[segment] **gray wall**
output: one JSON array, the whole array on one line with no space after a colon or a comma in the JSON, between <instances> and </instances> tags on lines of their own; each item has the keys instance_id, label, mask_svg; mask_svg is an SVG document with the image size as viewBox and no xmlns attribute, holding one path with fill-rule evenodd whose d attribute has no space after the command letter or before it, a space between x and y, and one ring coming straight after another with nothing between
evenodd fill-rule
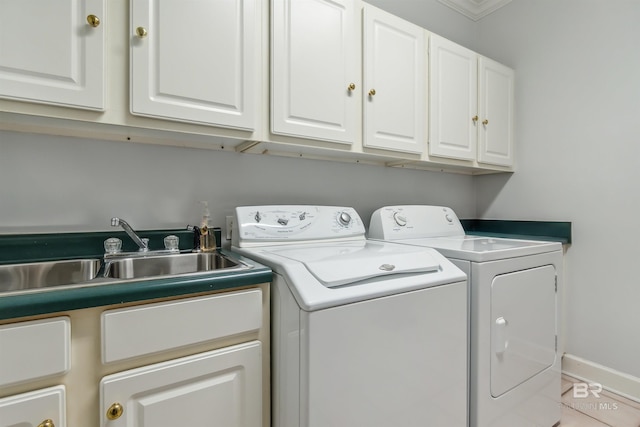
<instances>
[{"instance_id":1,"label":"gray wall","mask_svg":"<svg viewBox=\"0 0 640 427\"><path fill-rule=\"evenodd\" d=\"M638 46L640 39L640 2L636 0L516 0L479 22L480 51L516 68L516 109L517 172L511 176L484 176L476 179L479 217L490 218L567 220L573 222L574 241L566 255L566 352L640 378L640 334L639 323L640 281L632 268L637 262L640 228L637 215L640 210L640 57Z\"/></svg>"},{"instance_id":2,"label":"gray wall","mask_svg":"<svg viewBox=\"0 0 640 427\"><path fill-rule=\"evenodd\" d=\"M177 228L199 223L201 213L200 200L209 200L213 225L225 226L225 215L231 215L235 206L258 204L316 204L354 206L368 226L371 213L382 205L419 203L448 205L465 217L473 217L475 213L475 199L472 177L464 175L389 168L351 163L343 163L196 149L93 140L0 131L0 234L64 231L109 230L111 216L120 216L137 229Z\"/></svg>"}]
</instances>

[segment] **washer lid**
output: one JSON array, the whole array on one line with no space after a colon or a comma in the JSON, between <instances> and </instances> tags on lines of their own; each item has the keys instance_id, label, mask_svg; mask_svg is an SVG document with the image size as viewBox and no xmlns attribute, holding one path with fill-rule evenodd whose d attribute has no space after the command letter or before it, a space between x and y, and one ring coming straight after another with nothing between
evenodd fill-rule
<instances>
[{"instance_id":1,"label":"washer lid","mask_svg":"<svg viewBox=\"0 0 640 427\"><path fill-rule=\"evenodd\" d=\"M440 270L440 265L429 249L424 248L377 242L368 241L324 246L318 245L303 247L276 249L269 252L304 264L308 271L320 281L326 287L336 287L376 277L407 273L419 273L434 272Z\"/></svg>"}]
</instances>

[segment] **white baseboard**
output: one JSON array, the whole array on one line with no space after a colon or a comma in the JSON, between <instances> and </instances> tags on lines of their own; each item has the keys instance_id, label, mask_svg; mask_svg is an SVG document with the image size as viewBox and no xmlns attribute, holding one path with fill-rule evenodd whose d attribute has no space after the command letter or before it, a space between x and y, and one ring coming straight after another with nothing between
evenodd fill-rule
<instances>
[{"instance_id":1,"label":"white baseboard","mask_svg":"<svg viewBox=\"0 0 640 427\"><path fill-rule=\"evenodd\" d=\"M583 381L600 383L604 389L640 403L640 378L620 372L602 365L581 358L570 354L565 353L562 359L562 372Z\"/></svg>"}]
</instances>

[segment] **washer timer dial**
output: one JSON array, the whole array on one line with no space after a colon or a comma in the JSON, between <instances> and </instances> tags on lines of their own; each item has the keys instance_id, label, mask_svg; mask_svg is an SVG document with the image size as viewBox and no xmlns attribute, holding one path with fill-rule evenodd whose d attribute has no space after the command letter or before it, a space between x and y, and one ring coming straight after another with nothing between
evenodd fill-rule
<instances>
[{"instance_id":1,"label":"washer timer dial","mask_svg":"<svg viewBox=\"0 0 640 427\"><path fill-rule=\"evenodd\" d=\"M341 226L345 227L349 226L352 220L351 216L348 212L343 211L339 213L337 218L338 222Z\"/></svg>"},{"instance_id":2,"label":"washer timer dial","mask_svg":"<svg viewBox=\"0 0 640 427\"><path fill-rule=\"evenodd\" d=\"M398 212L394 212L393 217L394 220L397 225L403 227L407 225L407 218L402 214Z\"/></svg>"}]
</instances>

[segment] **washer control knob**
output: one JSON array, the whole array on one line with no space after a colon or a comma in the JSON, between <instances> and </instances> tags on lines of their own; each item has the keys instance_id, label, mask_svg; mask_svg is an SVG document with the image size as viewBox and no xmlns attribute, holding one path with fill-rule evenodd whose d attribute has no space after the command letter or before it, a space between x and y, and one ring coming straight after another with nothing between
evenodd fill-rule
<instances>
[{"instance_id":1,"label":"washer control knob","mask_svg":"<svg viewBox=\"0 0 640 427\"><path fill-rule=\"evenodd\" d=\"M258 224L261 221L262 217L259 211L257 212L256 213L254 217L255 220Z\"/></svg>"},{"instance_id":2,"label":"washer control knob","mask_svg":"<svg viewBox=\"0 0 640 427\"><path fill-rule=\"evenodd\" d=\"M283 218L279 218L277 221L279 225L286 226L288 223L289 222L288 219Z\"/></svg>"},{"instance_id":3,"label":"washer control knob","mask_svg":"<svg viewBox=\"0 0 640 427\"><path fill-rule=\"evenodd\" d=\"M393 215L394 221L395 219L396 224L402 227L406 226L407 222L407 220L405 216L397 212L396 211Z\"/></svg>"},{"instance_id":4,"label":"washer control knob","mask_svg":"<svg viewBox=\"0 0 640 427\"><path fill-rule=\"evenodd\" d=\"M445 214L445 220L446 218L447 222L451 223L453 222L453 218L448 214Z\"/></svg>"},{"instance_id":5,"label":"washer control knob","mask_svg":"<svg viewBox=\"0 0 640 427\"><path fill-rule=\"evenodd\" d=\"M342 226L348 226L351 222L352 219L349 213L342 211L338 216L338 223Z\"/></svg>"}]
</instances>

